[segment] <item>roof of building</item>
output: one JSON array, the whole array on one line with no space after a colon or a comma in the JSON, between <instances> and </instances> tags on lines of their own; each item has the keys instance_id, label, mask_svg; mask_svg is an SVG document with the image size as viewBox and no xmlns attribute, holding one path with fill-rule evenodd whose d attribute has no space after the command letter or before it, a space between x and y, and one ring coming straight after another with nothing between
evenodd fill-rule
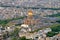
<instances>
[{"instance_id":1,"label":"roof of building","mask_svg":"<svg viewBox=\"0 0 60 40\"><path fill-rule=\"evenodd\" d=\"M26 27L24 28L29 27L28 25L24 24L22 24L21 27Z\"/></svg>"},{"instance_id":2,"label":"roof of building","mask_svg":"<svg viewBox=\"0 0 60 40\"><path fill-rule=\"evenodd\" d=\"M60 37L60 34L58 34L56 35Z\"/></svg>"}]
</instances>

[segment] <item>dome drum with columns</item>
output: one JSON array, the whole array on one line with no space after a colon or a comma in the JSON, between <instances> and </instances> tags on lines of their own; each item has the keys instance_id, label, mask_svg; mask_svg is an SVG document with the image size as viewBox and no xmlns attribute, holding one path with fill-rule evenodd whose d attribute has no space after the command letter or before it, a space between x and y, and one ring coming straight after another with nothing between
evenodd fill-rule
<instances>
[{"instance_id":1,"label":"dome drum with columns","mask_svg":"<svg viewBox=\"0 0 60 40\"><path fill-rule=\"evenodd\" d=\"M29 26L33 26L37 24L38 24L38 20L36 19L34 19L33 12L34 11L30 10L29 9L27 18L25 18L22 25L21 26L27 27L27 24L29 28Z\"/></svg>"}]
</instances>

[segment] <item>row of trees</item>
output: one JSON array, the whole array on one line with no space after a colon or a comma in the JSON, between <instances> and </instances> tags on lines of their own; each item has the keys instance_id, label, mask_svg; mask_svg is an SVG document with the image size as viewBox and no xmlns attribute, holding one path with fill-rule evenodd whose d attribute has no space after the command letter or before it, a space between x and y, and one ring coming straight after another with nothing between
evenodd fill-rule
<instances>
[{"instance_id":1,"label":"row of trees","mask_svg":"<svg viewBox=\"0 0 60 40\"><path fill-rule=\"evenodd\" d=\"M47 17L60 17L60 13L56 13L58 14L47 15Z\"/></svg>"},{"instance_id":2,"label":"row of trees","mask_svg":"<svg viewBox=\"0 0 60 40\"><path fill-rule=\"evenodd\" d=\"M16 38L18 37L13 37L12 40L33 40L31 39L26 39L26 37L22 37Z\"/></svg>"},{"instance_id":3,"label":"row of trees","mask_svg":"<svg viewBox=\"0 0 60 40\"><path fill-rule=\"evenodd\" d=\"M0 25L4 26L2 27L6 26L6 23L7 25L10 21L15 20L22 19L26 16L22 16L24 17L14 18L12 19L0 20Z\"/></svg>"}]
</instances>

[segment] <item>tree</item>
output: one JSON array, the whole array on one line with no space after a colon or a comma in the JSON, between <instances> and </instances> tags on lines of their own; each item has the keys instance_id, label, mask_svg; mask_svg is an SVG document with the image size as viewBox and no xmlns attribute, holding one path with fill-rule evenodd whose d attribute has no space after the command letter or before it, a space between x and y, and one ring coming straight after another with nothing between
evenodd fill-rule
<instances>
[{"instance_id":1,"label":"tree","mask_svg":"<svg viewBox=\"0 0 60 40\"><path fill-rule=\"evenodd\" d=\"M17 38L16 37L12 37L12 40L17 40Z\"/></svg>"},{"instance_id":2,"label":"tree","mask_svg":"<svg viewBox=\"0 0 60 40\"><path fill-rule=\"evenodd\" d=\"M16 37L18 37L18 34L20 29L16 28L15 28L13 32L12 31L11 36Z\"/></svg>"},{"instance_id":3,"label":"tree","mask_svg":"<svg viewBox=\"0 0 60 40\"><path fill-rule=\"evenodd\" d=\"M22 37L21 37L17 40L33 40L31 39L26 39L26 37L24 36Z\"/></svg>"},{"instance_id":4,"label":"tree","mask_svg":"<svg viewBox=\"0 0 60 40\"><path fill-rule=\"evenodd\" d=\"M52 31L55 32L59 32L60 30L60 25L55 25L51 27Z\"/></svg>"},{"instance_id":5,"label":"tree","mask_svg":"<svg viewBox=\"0 0 60 40\"><path fill-rule=\"evenodd\" d=\"M56 21L56 22L60 23L60 20Z\"/></svg>"},{"instance_id":6,"label":"tree","mask_svg":"<svg viewBox=\"0 0 60 40\"><path fill-rule=\"evenodd\" d=\"M53 31L49 32L45 35L47 35L47 37L52 37L56 35L57 34L59 33L51 32Z\"/></svg>"}]
</instances>

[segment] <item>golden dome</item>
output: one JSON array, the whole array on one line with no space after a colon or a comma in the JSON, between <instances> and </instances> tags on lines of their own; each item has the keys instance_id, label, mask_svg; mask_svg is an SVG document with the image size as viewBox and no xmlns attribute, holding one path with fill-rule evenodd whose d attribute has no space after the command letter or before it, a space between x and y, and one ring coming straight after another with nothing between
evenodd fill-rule
<instances>
[{"instance_id":1,"label":"golden dome","mask_svg":"<svg viewBox=\"0 0 60 40\"><path fill-rule=\"evenodd\" d=\"M32 16L33 14L32 10L29 10L28 13L29 16Z\"/></svg>"}]
</instances>

